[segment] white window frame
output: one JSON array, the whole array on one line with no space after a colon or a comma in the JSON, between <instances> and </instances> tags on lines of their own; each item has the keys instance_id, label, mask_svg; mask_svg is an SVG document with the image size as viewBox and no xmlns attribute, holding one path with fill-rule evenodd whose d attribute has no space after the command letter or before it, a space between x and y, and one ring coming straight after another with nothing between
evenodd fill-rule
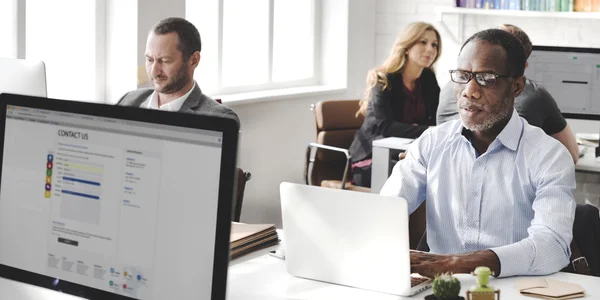
<instances>
[{"instance_id":1,"label":"white window frame","mask_svg":"<svg viewBox=\"0 0 600 300\"><path fill-rule=\"evenodd\" d=\"M104 103L106 94L105 68L106 68L105 58L106 48L105 50L106 38L106 0L94 0L96 9L95 8L96 27L95 25L96 35L95 48L96 78L94 98L95 102ZM16 58L22 59L26 59L26 10L27 0L13 0L16 8L14 11L16 13L15 17L16 29L16 48L14 52L16 53Z\"/></svg>"},{"instance_id":2,"label":"white window frame","mask_svg":"<svg viewBox=\"0 0 600 300\"><path fill-rule=\"evenodd\" d=\"M269 18L268 29L269 33L268 50L268 74L267 83L240 86L224 87L223 82L223 29L224 11L223 6L225 0L218 0L218 24L217 77L217 86L210 89L212 94L226 95L253 92L309 86L319 85L321 81L320 75L321 71L319 62L321 58L320 51L321 47L321 43L320 39L321 35L321 10L317 0L301 0L304 1L311 1L312 5L313 43L313 76L309 78L298 80L279 82L274 82L272 77L273 69L274 9L274 0L269 0Z\"/></svg>"}]
</instances>

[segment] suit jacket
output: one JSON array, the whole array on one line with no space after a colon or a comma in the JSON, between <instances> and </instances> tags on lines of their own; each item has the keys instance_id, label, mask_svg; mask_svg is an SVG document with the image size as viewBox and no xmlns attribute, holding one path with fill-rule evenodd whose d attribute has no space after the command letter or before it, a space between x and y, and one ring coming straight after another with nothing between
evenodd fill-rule
<instances>
[{"instance_id":1,"label":"suit jacket","mask_svg":"<svg viewBox=\"0 0 600 300\"><path fill-rule=\"evenodd\" d=\"M192 92L185 101L178 112L196 114L210 114L218 116L225 116L233 118L239 123L239 119L236 113L231 109L219 103L202 93L197 83L196 84ZM126 106L140 107L142 103L146 101L150 95L154 92L154 89L149 88L145 88L132 91L127 93L118 101L117 105Z\"/></svg>"},{"instance_id":2,"label":"suit jacket","mask_svg":"<svg viewBox=\"0 0 600 300\"><path fill-rule=\"evenodd\" d=\"M380 85L376 85L372 90L371 99L368 105L365 119L361 127L357 132L349 150L351 154L351 159L353 163L372 157L372 144L373 140L384 137L393 137L416 138L420 136L428 127L436 125L436 113L439 101L440 88L439 88L436 77L432 70L425 68L420 77L421 91L426 109L426 123L419 126L414 126L402 122L404 106L404 102L406 95L403 91L402 84L403 86L402 75L400 72L388 74L388 87L383 91Z\"/></svg>"}]
</instances>

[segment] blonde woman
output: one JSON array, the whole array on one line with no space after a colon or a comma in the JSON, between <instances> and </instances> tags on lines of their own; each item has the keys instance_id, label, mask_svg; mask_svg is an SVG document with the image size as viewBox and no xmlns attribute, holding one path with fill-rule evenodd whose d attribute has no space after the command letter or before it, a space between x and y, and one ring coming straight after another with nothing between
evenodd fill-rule
<instances>
[{"instance_id":1,"label":"blonde woman","mask_svg":"<svg viewBox=\"0 0 600 300\"><path fill-rule=\"evenodd\" d=\"M367 76L367 87L364 98L360 102L360 107L357 113L365 115L365 120L362 126L357 132L350 148L352 159L353 180L356 185L370 187L371 181L371 169L372 143L374 139L385 137L394 137L417 138L430 126L435 125L439 94L440 90L432 67L441 53L441 41L439 33L430 23L417 22L408 25L406 29L400 33L393 46L390 55L382 65L370 71Z\"/></svg>"}]
</instances>

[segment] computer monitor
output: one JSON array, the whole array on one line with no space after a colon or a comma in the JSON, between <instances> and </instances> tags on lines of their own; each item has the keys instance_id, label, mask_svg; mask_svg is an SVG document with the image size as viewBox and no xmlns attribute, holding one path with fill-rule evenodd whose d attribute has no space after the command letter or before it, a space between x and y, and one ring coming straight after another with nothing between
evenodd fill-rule
<instances>
[{"instance_id":1,"label":"computer monitor","mask_svg":"<svg viewBox=\"0 0 600 300\"><path fill-rule=\"evenodd\" d=\"M0 58L0 93L9 93L34 96L43 97L47 97L46 74L45 65L42 61L5 58Z\"/></svg>"},{"instance_id":2,"label":"computer monitor","mask_svg":"<svg viewBox=\"0 0 600 300\"><path fill-rule=\"evenodd\" d=\"M5 94L0 94L0 167L0 276L92 299L225 299L231 219L231 208L239 126L236 120L221 117L186 114Z\"/></svg>"},{"instance_id":3,"label":"computer monitor","mask_svg":"<svg viewBox=\"0 0 600 300\"><path fill-rule=\"evenodd\" d=\"M528 61L528 66L525 71L525 76L546 88L556 101L559 108L566 118L600 120L600 49L587 48L542 46L534 46Z\"/></svg>"}]
</instances>

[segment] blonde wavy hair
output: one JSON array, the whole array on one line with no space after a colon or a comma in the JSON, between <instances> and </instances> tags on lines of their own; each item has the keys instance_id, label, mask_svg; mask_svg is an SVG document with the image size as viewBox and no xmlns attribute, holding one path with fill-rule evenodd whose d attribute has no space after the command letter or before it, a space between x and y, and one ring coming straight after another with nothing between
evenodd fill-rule
<instances>
[{"instance_id":1,"label":"blonde wavy hair","mask_svg":"<svg viewBox=\"0 0 600 300\"><path fill-rule=\"evenodd\" d=\"M426 31L434 31L438 40L437 54L429 68L433 70L433 66L441 54L442 47L440 35L438 31L431 24L423 22L415 22L408 25L405 30L399 34L392 48L389 56L382 65L369 71L366 82L367 86L363 97L359 103L360 107L355 116L365 115L371 96L372 89L379 83L384 90L388 87L388 83L387 74L402 71L405 65L407 52L410 48L420 41Z\"/></svg>"}]
</instances>

